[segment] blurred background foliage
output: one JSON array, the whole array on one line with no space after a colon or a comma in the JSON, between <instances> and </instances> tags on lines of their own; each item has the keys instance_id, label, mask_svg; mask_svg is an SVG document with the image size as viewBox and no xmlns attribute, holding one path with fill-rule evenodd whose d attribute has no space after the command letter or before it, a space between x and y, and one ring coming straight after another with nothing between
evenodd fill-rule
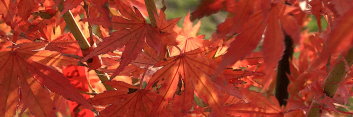
<instances>
[{"instance_id":1,"label":"blurred background foliage","mask_svg":"<svg viewBox=\"0 0 353 117\"><path fill-rule=\"evenodd\" d=\"M165 0L166 6L167 7L166 12L167 18L178 18L178 17L182 18L177 25L182 26L184 16L185 16L195 10L202 0ZM227 16L227 13L223 11L217 13L210 16L207 16L198 20L194 21L194 23L198 23L196 22L200 20L201 22L201 27L199 33L201 35L206 35L207 40L208 39L212 36L212 33L216 31L217 25L223 22ZM307 26L305 26L303 30L307 30L310 32L319 32L318 28L317 21L315 17L311 15L308 16L308 21L309 21ZM321 23L323 30L325 30L327 26L327 22L323 17ZM156 2L161 9L162 6L162 0L156 0Z\"/></svg>"},{"instance_id":2,"label":"blurred background foliage","mask_svg":"<svg viewBox=\"0 0 353 117\"><path fill-rule=\"evenodd\" d=\"M165 0L167 9L166 8L166 12L167 18L179 18L177 17L183 18L179 21L178 25L182 27L183 19L188 13L190 13L196 9L199 4L202 0ZM213 15L205 17L201 19L201 27L199 33L201 35L206 35L206 37L207 39L211 37L212 33L216 31L217 25L225 20L227 14L224 12L220 12ZM158 0L155 2L160 3L161 3L162 0ZM195 24L200 20L195 20L194 22ZM161 6L163 5L158 5Z\"/></svg>"},{"instance_id":3,"label":"blurred background foliage","mask_svg":"<svg viewBox=\"0 0 353 117\"><path fill-rule=\"evenodd\" d=\"M167 9L166 10L166 14L168 19L175 18L181 18L179 22L178 21L178 26L182 26L183 20L184 17L189 13L190 13L195 10L202 0L165 0ZM201 21L201 27L199 32L197 33L200 35L205 35L208 40L216 30L217 29L217 25L223 22L227 16L227 12L222 11L215 14L201 18L201 19L194 21L194 25L195 24L199 21ZM312 15L308 15L307 18L308 24L302 28L303 32L305 30L311 33L319 32L319 28L317 23L317 19L316 17ZM350 97L346 106L349 108L341 108L343 107L338 108L340 111L349 112L353 111L353 97ZM328 24L325 18L321 16L321 25L324 32L327 28ZM160 9L162 6L162 0L156 0L156 2ZM205 105L201 101L203 100L197 99L194 100L199 104L197 105ZM261 90L256 87L251 87L250 90L256 91L260 91ZM295 55L293 56L298 57L300 53L300 52L298 52L293 54ZM353 117L351 114L349 117Z\"/></svg>"}]
</instances>

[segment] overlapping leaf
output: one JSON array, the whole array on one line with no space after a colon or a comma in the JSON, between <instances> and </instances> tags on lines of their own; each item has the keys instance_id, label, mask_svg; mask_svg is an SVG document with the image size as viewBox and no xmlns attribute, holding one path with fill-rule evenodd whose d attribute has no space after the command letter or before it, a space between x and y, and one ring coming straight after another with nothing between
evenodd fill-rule
<instances>
[{"instance_id":1,"label":"overlapping leaf","mask_svg":"<svg viewBox=\"0 0 353 117\"><path fill-rule=\"evenodd\" d=\"M207 41L205 40L203 35L197 35L201 25L201 24L200 20L197 24L193 25L193 24L190 20L190 14L188 14L184 19L183 26L184 27L180 28L176 26L174 29L177 33L176 40L179 44L176 46L171 47L170 51L169 49L170 56L175 56L181 54L181 53L191 51L199 48L204 46Z\"/></svg>"},{"instance_id":2,"label":"overlapping leaf","mask_svg":"<svg viewBox=\"0 0 353 117\"><path fill-rule=\"evenodd\" d=\"M230 105L225 107L227 114L234 116L253 116L272 117L276 117L283 116L283 112L282 111L279 107L279 105L276 100L275 97L266 97L260 94L260 93L245 91L247 93L246 96L252 101L248 102L237 101L235 100L232 105L231 103Z\"/></svg>"},{"instance_id":3,"label":"overlapping leaf","mask_svg":"<svg viewBox=\"0 0 353 117\"><path fill-rule=\"evenodd\" d=\"M192 20L204 17L205 16L207 16L217 12L225 8L228 9L232 9L235 2L234 0L202 0L201 3L196 10L192 13L192 17L191 18Z\"/></svg>"},{"instance_id":4,"label":"overlapping leaf","mask_svg":"<svg viewBox=\"0 0 353 117\"><path fill-rule=\"evenodd\" d=\"M328 39L326 42L326 46L325 47L320 55L320 59L319 57L317 61L316 60L312 67L314 68L318 67L323 66L329 57L333 55L342 53L343 52L347 52L347 50L351 48L351 45L353 37L352 29L353 23L353 19L352 15L348 15L352 13L353 13L353 8L350 9L350 10L345 13L345 15L344 15L338 19L335 26L333 31L329 34Z\"/></svg>"},{"instance_id":5,"label":"overlapping leaf","mask_svg":"<svg viewBox=\"0 0 353 117\"><path fill-rule=\"evenodd\" d=\"M85 61L91 57L101 54L109 52L119 48L125 47L124 51L122 55L120 64L113 76L117 75L120 72L131 62L133 61L142 50L144 46L147 46L153 48L160 53L164 53L160 51L170 42L162 40L161 34L159 29L163 29L168 27L160 27L156 28L147 23L137 8L132 8L125 4L121 2L121 3L116 6L122 16L113 16L112 21L113 28L117 30L116 32L112 33L110 37L105 38L103 42L98 44L97 48L96 48L88 55L82 60ZM176 21L173 19L170 23L169 21L168 24L175 25ZM169 25L163 25L169 27ZM164 15L159 15L162 16Z\"/></svg>"},{"instance_id":6,"label":"overlapping leaf","mask_svg":"<svg viewBox=\"0 0 353 117\"><path fill-rule=\"evenodd\" d=\"M237 61L250 54L258 45L260 40L264 37L263 50L264 54L264 58L267 69L265 72L273 71L281 57L284 49L283 37L283 32L281 27L280 18L282 17L285 6L281 3L276 3L278 4L273 3L271 7L265 11L259 10L257 9L253 15L247 17L248 21L242 20L246 24L241 24L237 23L233 24L229 24L237 27L232 27L233 31L228 31L222 34L233 34L240 31L239 35L237 35L235 40L231 43L227 53L224 55L224 59L221 64L219 68L224 68L224 67ZM242 1L238 4L242 3L246 5L259 4L255 2ZM244 11L246 16L247 12L254 12L252 9L247 9L250 11ZM241 18L240 16L235 18ZM246 17L241 17L245 19Z\"/></svg>"},{"instance_id":7,"label":"overlapping leaf","mask_svg":"<svg viewBox=\"0 0 353 117\"><path fill-rule=\"evenodd\" d=\"M187 52L171 58L156 65L159 66L164 66L154 74L149 82L149 89L156 83L162 86L159 90L160 94L163 96L164 100L155 104L155 112L157 113L163 110L167 105L168 101L172 99L176 94L178 90L178 83L182 80L182 90L181 97L176 99L182 102L176 109L185 114L191 109L193 100L195 95L197 95L206 102L212 107L212 111L221 115L223 113L220 113L223 100L222 96L223 92L218 89L212 80L214 71L214 67L211 67L215 64L206 56L205 56L202 49L198 49L193 51Z\"/></svg>"},{"instance_id":8,"label":"overlapping leaf","mask_svg":"<svg viewBox=\"0 0 353 117\"><path fill-rule=\"evenodd\" d=\"M81 104L88 108L92 109L91 105L82 97L74 87L70 85L69 81L58 71L50 67L53 66L59 66L71 64L75 64L77 60L62 56L59 53L45 50L40 50L46 45L43 43L26 42L15 45L9 42L4 42L1 47L0 54L1 58L0 67L0 84L0 93L5 95L1 97L1 106L0 116L10 116L14 114L16 106L18 99L24 100L23 102L27 107L34 106L36 108L29 108L30 112L31 112L37 116L53 116L54 113L51 113L51 109L46 108L46 106L51 107L45 104L49 104L51 99L47 96L42 95L47 95L48 91L39 86L34 82L39 82L53 92L57 93L71 100L76 101ZM24 94L22 98L18 93L18 91L22 94Z\"/></svg>"},{"instance_id":9,"label":"overlapping leaf","mask_svg":"<svg viewBox=\"0 0 353 117\"><path fill-rule=\"evenodd\" d=\"M119 81L110 81L106 83L112 86L113 87L118 89L114 91L107 91L95 96L96 97L92 98L93 104L98 105L110 105L104 109L104 110L100 112L100 116L105 117L117 117L115 116L124 117L142 117L149 116L153 108L154 101L158 100L162 100L160 96L148 90L141 89L141 90L137 89L136 87L126 83Z\"/></svg>"}]
</instances>

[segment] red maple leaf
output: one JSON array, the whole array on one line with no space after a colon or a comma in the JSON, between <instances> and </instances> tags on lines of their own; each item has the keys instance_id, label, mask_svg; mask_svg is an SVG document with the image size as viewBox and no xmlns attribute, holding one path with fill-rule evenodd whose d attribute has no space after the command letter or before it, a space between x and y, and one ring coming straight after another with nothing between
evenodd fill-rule
<instances>
[{"instance_id":1,"label":"red maple leaf","mask_svg":"<svg viewBox=\"0 0 353 117\"><path fill-rule=\"evenodd\" d=\"M192 11L192 15L191 19L193 20L207 16L217 12L223 9L229 10L233 9L233 8L235 1L233 0L202 0L201 4L198 7L193 13Z\"/></svg>"},{"instance_id":2,"label":"red maple leaf","mask_svg":"<svg viewBox=\"0 0 353 117\"><path fill-rule=\"evenodd\" d=\"M169 25L165 25L165 23L157 23L160 24L157 28L147 23L137 8L132 8L125 4L126 3L120 2L122 3L117 5L117 8L121 14L121 16L113 16L112 21L113 28L118 31L112 33L110 37L105 38L103 42L99 43L97 47L88 55L82 60L85 61L94 56L112 51L119 48L125 47L122 55L120 64L119 66L113 75L114 76L118 75L126 66L136 59L137 55L141 52L144 46L150 47L155 49L159 53L166 53L160 51L169 43L171 43L170 40L163 40L161 32L169 27L174 27L177 20L172 20L168 22L164 21ZM163 19L164 15L158 15ZM166 27L160 27L164 25ZM163 21L158 21L161 22Z\"/></svg>"},{"instance_id":3,"label":"red maple leaf","mask_svg":"<svg viewBox=\"0 0 353 117\"><path fill-rule=\"evenodd\" d=\"M182 80L182 90L181 97L176 99L182 102L181 105L177 106L176 110L185 114L191 109L193 100L195 95L197 95L206 102L212 107L213 112L222 115L222 113L220 113L223 99L222 95L222 91L220 91L212 81L214 71L214 67L211 67L215 64L203 53L204 49L199 49L183 53L156 64L155 67L164 66L153 75L149 82L148 88L152 88L154 84L158 84L162 86L159 90L160 94L163 96L164 100L157 102L155 107L154 112L157 113L165 109L169 100L173 98L176 94L178 90L178 83Z\"/></svg>"},{"instance_id":4,"label":"red maple leaf","mask_svg":"<svg viewBox=\"0 0 353 117\"><path fill-rule=\"evenodd\" d=\"M100 111L100 116L105 117L113 117L117 116L128 117L139 117L148 116L152 110L154 106L154 101L158 100L162 100L160 96L148 90L142 89L137 89L137 87L131 85L120 81L108 81L110 82L105 82L109 85L117 89L118 90L110 91L106 91L102 93L97 95L93 98L91 99L94 105L110 105L104 109L105 110Z\"/></svg>"},{"instance_id":5,"label":"red maple leaf","mask_svg":"<svg viewBox=\"0 0 353 117\"><path fill-rule=\"evenodd\" d=\"M232 64L237 61L245 57L251 53L258 45L260 41L264 36L263 50L262 50L264 57L264 63L266 67L265 73L273 72L273 70L282 56L284 48L284 39L283 32L280 21L283 16L284 11L285 7L283 3L272 3L271 6L268 6L268 9L263 11L263 9L258 9L254 11L253 9L247 9L250 11L243 11L244 14L233 18L236 18L234 19L243 18L241 21L245 24L235 22L234 24L231 22L224 22L230 25L235 26L228 30L223 30L227 32L222 32L219 34L228 34L233 35L239 33L236 37L234 41L231 43L227 53L224 56L220 69L225 68L225 66ZM249 6L254 5L259 3L252 1L253 2L243 1L238 4L249 4ZM246 17L243 17L243 15L248 15L247 12L256 12L251 15ZM268 3L263 5L269 5ZM249 20L243 20L247 18Z\"/></svg>"},{"instance_id":6,"label":"red maple leaf","mask_svg":"<svg viewBox=\"0 0 353 117\"><path fill-rule=\"evenodd\" d=\"M60 67L60 66L72 64L77 63L77 60L63 56L59 53L51 51L45 50L39 50L45 47L45 43L38 43L19 40L17 46L8 41L1 43L0 56L1 56L0 69L0 93L4 95L0 99L1 108L0 111L0 115L12 116L15 111L18 98L25 101L22 101L26 107L36 107L34 108L29 108L30 112L31 112L37 116L50 116L56 113L50 113L51 110L46 107L51 107L51 105L46 105L45 102L51 99L50 98L42 99L41 95L47 95L48 91L37 85L39 82L51 91L59 94L69 99L77 102L90 109L93 109L89 102L87 102L81 94L79 94L78 90L74 88L64 76L63 74L56 70L51 67L57 66Z\"/></svg>"}]
</instances>

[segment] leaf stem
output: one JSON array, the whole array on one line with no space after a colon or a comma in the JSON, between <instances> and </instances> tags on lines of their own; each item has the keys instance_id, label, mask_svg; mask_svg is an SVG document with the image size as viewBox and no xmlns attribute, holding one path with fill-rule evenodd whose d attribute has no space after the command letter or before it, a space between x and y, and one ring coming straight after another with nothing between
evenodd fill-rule
<instances>
[{"instance_id":1,"label":"leaf stem","mask_svg":"<svg viewBox=\"0 0 353 117\"><path fill-rule=\"evenodd\" d=\"M92 26L90 22L88 22L88 26L90 37L89 36L90 40L89 38L89 44L92 46L94 43L93 37L93 33ZM86 16L89 20L90 16L90 9L89 11L87 0L84 0L84 8L86 15Z\"/></svg>"},{"instance_id":2,"label":"leaf stem","mask_svg":"<svg viewBox=\"0 0 353 117\"><path fill-rule=\"evenodd\" d=\"M82 32L74 18L70 10L62 15L67 25L70 30L70 31L78 42L79 45L82 51L88 51L91 46ZM107 90L113 90L113 88L104 82L109 80L109 76L105 73L103 73L97 70L94 71L98 74L97 75L102 82L106 89Z\"/></svg>"},{"instance_id":3,"label":"leaf stem","mask_svg":"<svg viewBox=\"0 0 353 117\"><path fill-rule=\"evenodd\" d=\"M70 29L70 31L78 42L79 45L82 50L88 50L90 47L90 45L87 40L83 33L79 27L72 14L70 10L69 11L63 14L63 17L66 23L68 28Z\"/></svg>"}]
</instances>

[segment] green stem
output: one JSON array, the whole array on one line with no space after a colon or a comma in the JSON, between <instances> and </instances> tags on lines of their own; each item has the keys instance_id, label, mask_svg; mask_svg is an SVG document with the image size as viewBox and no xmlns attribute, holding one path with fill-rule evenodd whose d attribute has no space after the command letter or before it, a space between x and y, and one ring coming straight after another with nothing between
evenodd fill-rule
<instances>
[{"instance_id":1,"label":"green stem","mask_svg":"<svg viewBox=\"0 0 353 117\"><path fill-rule=\"evenodd\" d=\"M111 86L106 84L106 83L104 82L109 81L110 78L109 78L108 74L97 70L95 70L96 73L99 78L104 86L107 90L113 90L113 86L112 88Z\"/></svg>"},{"instance_id":2,"label":"green stem","mask_svg":"<svg viewBox=\"0 0 353 117\"><path fill-rule=\"evenodd\" d=\"M351 66L353 61L353 48L352 48L347 52L349 53L345 56L345 60L341 60L338 64L336 64L334 68L330 73L328 77L325 82L324 88L324 92L327 96L332 97L334 96L339 85L341 81L343 81L348 71L346 71L346 65Z\"/></svg>"},{"instance_id":3,"label":"green stem","mask_svg":"<svg viewBox=\"0 0 353 117\"><path fill-rule=\"evenodd\" d=\"M64 13L63 17L67 25L67 26L70 30L70 31L78 42L79 45L82 51L87 51L91 47L89 43L79 27L72 14L70 10L68 12ZM112 90L114 89L110 86L105 84L106 83L104 82L109 80L109 76L108 75L97 70L94 71L98 74L97 75L102 82L106 89L107 90Z\"/></svg>"},{"instance_id":4,"label":"green stem","mask_svg":"<svg viewBox=\"0 0 353 117\"><path fill-rule=\"evenodd\" d=\"M67 11L69 12L64 13L63 17L67 25L66 25L70 30L70 31L78 42L79 45L82 50L88 50L90 47L90 45L87 40L83 33L79 27L72 14L71 11Z\"/></svg>"},{"instance_id":5,"label":"green stem","mask_svg":"<svg viewBox=\"0 0 353 117\"><path fill-rule=\"evenodd\" d=\"M146 5L150 21L151 21L152 26L156 26L156 24L155 13L157 16L157 10L154 0L143 0L145 1L145 5Z\"/></svg>"},{"instance_id":6,"label":"green stem","mask_svg":"<svg viewBox=\"0 0 353 117\"><path fill-rule=\"evenodd\" d=\"M352 48L347 52L349 53L345 56L345 60L341 59L334 67L333 69L329 74L325 81L324 86L324 93L328 96L333 98L340 84L344 79L348 71L346 71L346 65L350 66L351 64L352 66L353 58L353 48ZM312 106L310 109L308 116L311 117L320 117L321 113L320 112L320 104L313 102Z\"/></svg>"},{"instance_id":7,"label":"green stem","mask_svg":"<svg viewBox=\"0 0 353 117\"><path fill-rule=\"evenodd\" d=\"M321 112L320 105L318 103L314 102L313 103L310 107L310 110L307 116L308 117L320 117L321 113L320 110Z\"/></svg>"}]
</instances>

